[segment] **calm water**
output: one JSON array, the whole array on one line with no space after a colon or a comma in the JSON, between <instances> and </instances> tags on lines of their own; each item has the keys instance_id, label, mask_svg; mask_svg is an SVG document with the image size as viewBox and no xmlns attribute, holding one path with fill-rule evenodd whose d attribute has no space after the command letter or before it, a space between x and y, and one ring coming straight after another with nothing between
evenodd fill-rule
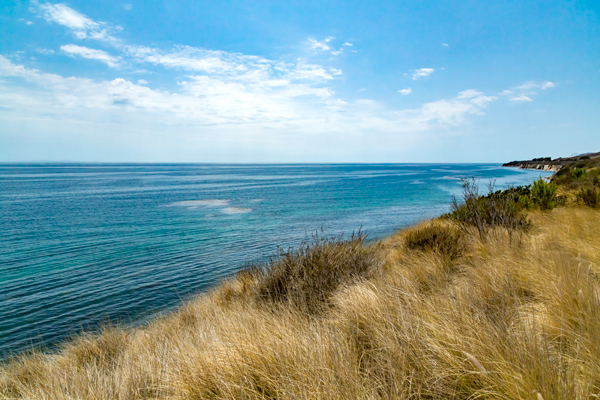
<instances>
[{"instance_id":1,"label":"calm water","mask_svg":"<svg viewBox=\"0 0 600 400\"><path fill-rule=\"evenodd\" d=\"M530 183L545 172L501 168L495 165L417 164L380 165L200 165L0 164L0 357L35 346L52 346L79 331L91 329L108 320L135 323L154 313L172 308L188 297L229 276L247 261L265 259L280 246L294 246L322 227L327 234L350 233L362 226L372 238L381 238L404 226L448 211L452 193L460 194L459 176L496 177L498 186Z\"/></svg>"}]
</instances>

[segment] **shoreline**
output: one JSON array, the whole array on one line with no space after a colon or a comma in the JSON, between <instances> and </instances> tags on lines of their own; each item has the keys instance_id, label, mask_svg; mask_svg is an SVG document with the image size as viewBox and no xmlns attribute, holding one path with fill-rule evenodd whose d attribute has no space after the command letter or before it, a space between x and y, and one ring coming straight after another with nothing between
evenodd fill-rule
<instances>
[{"instance_id":1,"label":"shoreline","mask_svg":"<svg viewBox=\"0 0 600 400\"><path fill-rule=\"evenodd\" d=\"M421 392L443 397L464 398L493 393L496 397L521 398L536 392L543 398L581 398L590 395L600 366L593 363L600 350L594 339L600 328L596 307L600 305L595 277L573 272L588 264L590 271L600 268L600 255L595 252L600 226L597 209L565 206L549 211L527 211L531 225L501 225L485 231L436 217L411 225L364 247L364 239L319 241L270 261L267 268L249 267L140 327L107 327L96 333L78 335L52 353L28 353L0 365L0 398L252 398L297 398L311 394L318 398L386 398L419 397ZM513 191L507 190L489 200L494 207ZM563 337L577 341L577 347L555 345ZM573 381L557 372L567 369Z\"/></svg>"}]
</instances>

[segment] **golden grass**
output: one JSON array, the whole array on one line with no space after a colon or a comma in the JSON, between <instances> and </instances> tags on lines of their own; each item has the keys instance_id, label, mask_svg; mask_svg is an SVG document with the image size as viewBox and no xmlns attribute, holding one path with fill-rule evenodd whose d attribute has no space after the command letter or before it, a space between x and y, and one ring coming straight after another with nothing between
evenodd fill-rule
<instances>
[{"instance_id":1,"label":"golden grass","mask_svg":"<svg viewBox=\"0 0 600 400\"><path fill-rule=\"evenodd\" d=\"M108 328L96 336L82 336L52 355L32 354L19 357L0 368L0 397L35 399L345 399L587 399L600 397L600 212L591 209L561 208L548 213L531 213L532 229L517 240L498 228L483 243L473 234L460 239L460 253L444 247L413 245L422 242L423 232L449 231L449 221L433 220L384 240L380 272L338 288L328 299L330 306L316 316L286 302L265 302L256 294L261 277L244 273L188 303L170 316L162 317L142 329Z\"/></svg>"}]
</instances>

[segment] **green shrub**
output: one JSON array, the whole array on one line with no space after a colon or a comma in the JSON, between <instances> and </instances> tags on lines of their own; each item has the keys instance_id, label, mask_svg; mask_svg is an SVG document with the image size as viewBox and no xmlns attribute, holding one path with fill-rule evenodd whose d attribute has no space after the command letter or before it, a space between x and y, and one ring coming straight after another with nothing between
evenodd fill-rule
<instances>
[{"instance_id":1,"label":"green shrub","mask_svg":"<svg viewBox=\"0 0 600 400\"><path fill-rule=\"evenodd\" d=\"M262 301L271 302L288 303L309 313L317 313L327 307L328 301L333 293L338 287L356 282L369 276L380 267L379 247L376 243L366 247L365 242L367 236L360 231L346 239L342 237L326 238L315 235L312 242L305 243L295 250L282 251L263 268L263 275L260 279L257 291L258 298Z\"/></svg>"},{"instance_id":2,"label":"green shrub","mask_svg":"<svg viewBox=\"0 0 600 400\"><path fill-rule=\"evenodd\" d=\"M531 191L531 196L534 204L542 210L550 210L556 207L557 203L556 198L557 184L553 182L548 183L543 179L541 178L534 182Z\"/></svg>"},{"instance_id":3,"label":"green shrub","mask_svg":"<svg viewBox=\"0 0 600 400\"><path fill-rule=\"evenodd\" d=\"M522 195L518 197L518 202L517 200L518 208L521 210L530 210L534 209L535 205L530 195Z\"/></svg>"},{"instance_id":4,"label":"green shrub","mask_svg":"<svg viewBox=\"0 0 600 400\"><path fill-rule=\"evenodd\" d=\"M436 252L450 262L463 255L466 249L466 242L463 234L460 230L447 226L429 225L422 228L414 230L408 232L405 238L406 245L410 250L429 251Z\"/></svg>"},{"instance_id":5,"label":"green shrub","mask_svg":"<svg viewBox=\"0 0 600 400\"><path fill-rule=\"evenodd\" d=\"M600 186L600 170L597 168L590 170L589 173L590 174L588 174L594 186Z\"/></svg>"},{"instance_id":6,"label":"green shrub","mask_svg":"<svg viewBox=\"0 0 600 400\"><path fill-rule=\"evenodd\" d=\"M572 173L573 178L577 179L578 180L584 180L587 176L586 170L582 168L577 168L573 170Z\"/></svg>"}]
</instances>

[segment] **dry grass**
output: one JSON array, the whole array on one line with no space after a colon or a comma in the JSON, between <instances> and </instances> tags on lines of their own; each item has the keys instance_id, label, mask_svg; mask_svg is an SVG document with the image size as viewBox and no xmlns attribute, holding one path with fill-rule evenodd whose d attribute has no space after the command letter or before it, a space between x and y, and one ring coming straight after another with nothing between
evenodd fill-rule
<instances>
[{"instance_id":1,"label":"dry grass","mask_svg":"<svg viewBox=\"0 0 600 400\"><path fill-rule=\"evenodd\" d=\"M297 249L291 249L287 251L280 251L277 258L272 259L266 267L255 266L243 272L247 274L256 275L259 280L256 290L259 299L268 302L286 303L310 314L315 314L328 309L330 298L340 286L352 284L370 276L378 270L381 263L378 256L379 244L365 245L366 236L363 232L359 231L348 238L340 237L323 237L315 235L312 242L304 243Z\"/></svg>"},{"instance_id":2,"label":"dry grass","mask_svg":"<svg viewBox=\"0 0 600 400\"><path fill-rule=\"evenodd\" d=\"M53 355L33 354L17 358L0 369L0 397L38 399L216 399L379 399L592 399L600 395L600 212L587 208L560 208L548 213L531 213L532 228L516 245L504 228L492 230L483 243L475 231L455 242L461 251L454 251L453 238L437 239L443 233L454 235L450 221L430 221L386 239L379 260L372 260L380 273L364 275L361 279L340 280L327 297L328 307L316 315L285 301L266 301L257 294L264 283L262 274L244 273L181 307L177 313L156 320L144 329L129 330L107 329L96 337L81 337Z\"/></svg>"}]
</instances>

